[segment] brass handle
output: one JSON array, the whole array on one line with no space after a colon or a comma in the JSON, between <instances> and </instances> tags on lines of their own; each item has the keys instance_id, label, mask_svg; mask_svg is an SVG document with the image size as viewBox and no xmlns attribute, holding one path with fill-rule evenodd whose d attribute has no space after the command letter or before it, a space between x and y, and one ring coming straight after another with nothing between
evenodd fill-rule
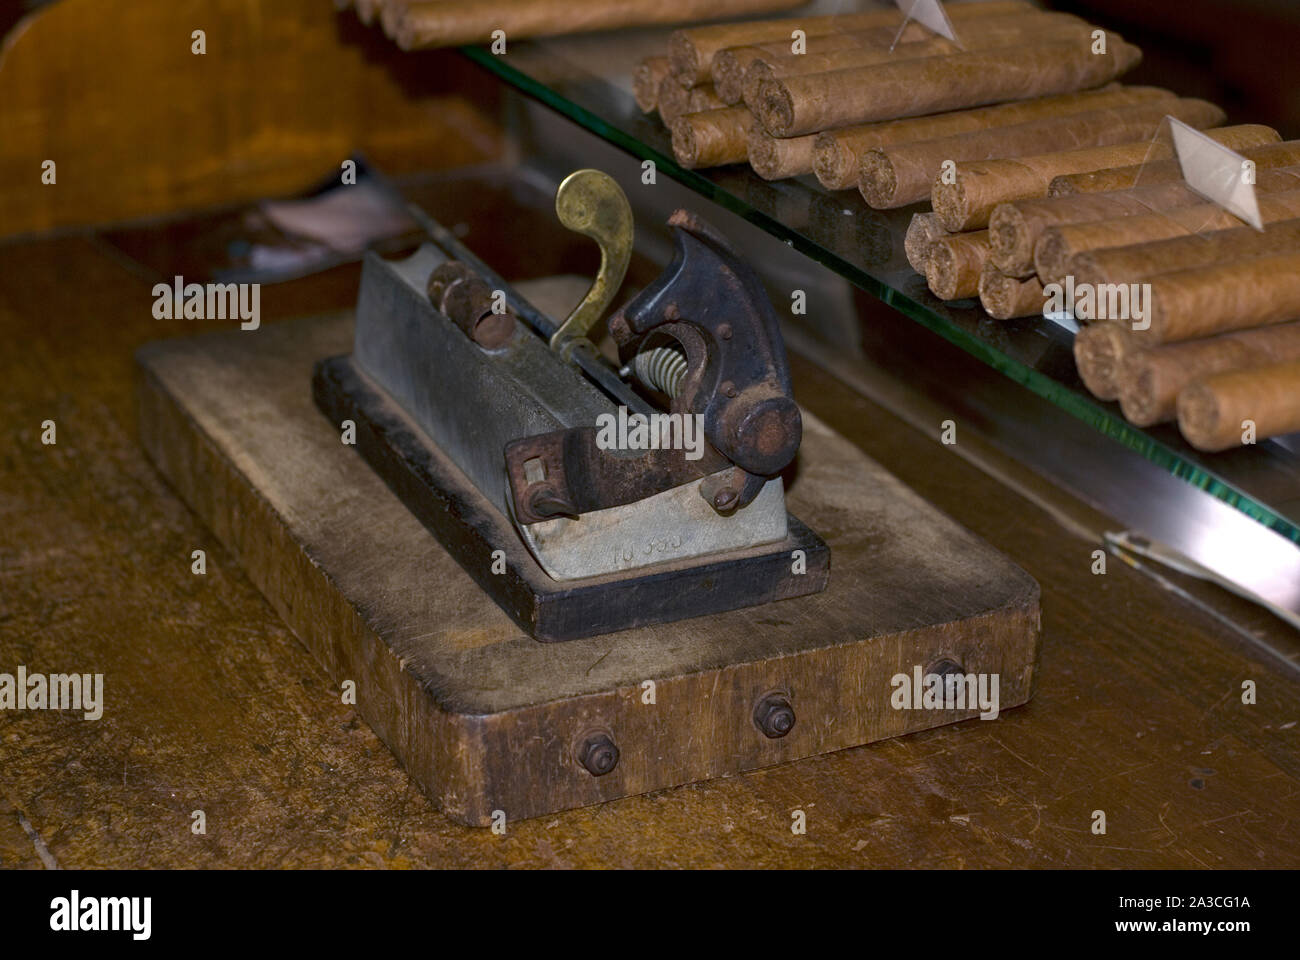
<instances>
[{"instance_id":1,"label":"brass handle","mask_svg":"<svg viewBox=\"0 0 1300 960\"><path fill-rule=\"evenodd\" d=\"M590 330L604 314L622 284L631 255L634 228L631 208L625 194L613 178L597 169L583 169L570 173L556 191L556 214L566 228L590 237L596 241L601 251L601 264L593 284L586 295L550 339L550 348L567 357L576 340L587 338Z\"/></svg>"}]
</instances>

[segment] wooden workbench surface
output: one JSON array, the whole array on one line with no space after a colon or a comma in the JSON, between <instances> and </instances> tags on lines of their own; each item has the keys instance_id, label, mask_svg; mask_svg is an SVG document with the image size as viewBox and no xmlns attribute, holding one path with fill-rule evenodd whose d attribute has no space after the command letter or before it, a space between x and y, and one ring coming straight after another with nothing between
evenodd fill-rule
<instances>
[{"instance_id":1,"label":"wooden workbench surface","mask_svg":"<svg viewBox=\"0 0 1300 960\"><path fill-rule=\"evenodd\" d=\"M522 866L1026 866L1109 867L1294 866L1300 863L1300 686L1294 672L1252 647L1202 610L1113 559L1105 576L1090 573L1093 544L1071 534L1040 508L829 377L796 359L796 393L808 407L919 492L1028 570L1042 585L1044 649L1036 699L992 722L975 721L734 777L509 825L505 835L451 824L430 805L214 538L168 489L137 444L131 352L145 341L222 327L222 322L153 319L151 286L160 278L97 237L77 235L0 246L0 671L103 672L106 706L100 721L52 711L0 713L0 865L33 867ZM262 289L263 322L348 306L355 293L357 270L342 267L318 277ZM41 445L41 423L57 422L57 445ZM207 574L190 572L194 549L207 550ZM1258 703L1241 704L1244 680L1256 681ZM807 834L790 831L795 809L806 811ZM1106 834L1091 832L1096 810L1106 811ZM205 813L206 834L191 831L195 810Z\"/></svg>"}]
</instances>

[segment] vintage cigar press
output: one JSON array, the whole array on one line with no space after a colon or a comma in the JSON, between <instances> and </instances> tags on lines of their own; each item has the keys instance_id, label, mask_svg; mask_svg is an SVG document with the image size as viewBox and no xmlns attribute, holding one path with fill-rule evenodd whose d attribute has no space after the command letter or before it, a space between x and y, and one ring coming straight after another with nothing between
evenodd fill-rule
<instances>
[{"instance_id":1,"label":"vintage cigar press","mask_svg":"<svg viewBox=\"0 0 1300 960\"><path fill-rule=\"evenodd\" d=\"M319 362L313 383L315 402L342 429L354 428L356 450L488 594L536 639L555 642L818 593L828 583L830 556L826 543L786 510L782 472L792 468L802 435L778 319L756 275L715 230L685 210L672 215L675 258L656 280L611 315L607 315L631 259L632 210L615 180L596 170L579 170L556 190L556 211L563 226L592 237L601 247L601 266L589 292L561 324L540 313L441 226L424 218L431 240L404 262L390 262L371 254L364 264L352 354ZM589 337L605 320L620 362L606 358Z\"/></svg>"}]
</instances>

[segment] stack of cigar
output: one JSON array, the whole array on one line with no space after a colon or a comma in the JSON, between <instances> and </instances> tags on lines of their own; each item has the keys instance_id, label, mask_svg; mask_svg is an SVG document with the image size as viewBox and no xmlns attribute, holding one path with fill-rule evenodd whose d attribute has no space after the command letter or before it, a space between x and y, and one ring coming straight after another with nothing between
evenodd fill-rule
<instances>
[{"instance_id":1,"label":"stack of cigar","mask_svg":"<svg viewBox=\"0 0 1300 960\"><path fill-rule=\"evenodd\" d=\"M499 38L498 33L507 41L640 26L686 23L788 10L801 5L807 0L586 0L577 4L564 0L333 0L337 10L354 6L359 19L367 25L377 24L404 50L491 43Z\"/></svg>"}]
</instances>

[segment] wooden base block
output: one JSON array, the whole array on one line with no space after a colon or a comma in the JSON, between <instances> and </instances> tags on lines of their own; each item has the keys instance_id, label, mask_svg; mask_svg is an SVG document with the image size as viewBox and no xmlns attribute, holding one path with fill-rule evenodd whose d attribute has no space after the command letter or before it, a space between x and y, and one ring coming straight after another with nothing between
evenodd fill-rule
<instances>
[{"instance_id":1,"label":"wooden base block","mask_svg":"<svg viewBox=\"0 0 1300 960\"><path fill-rule=\"evenodd\" d=\"M807 415L797 477L788 490L789 507L830 543L836 571L824 593L554 645L525 636L348 445L313 403L311 381L316 360L350 351L352 318L334 315L150 345L138 352L141 438L162 473L241 563L253 581L338 684L355 682L358 710L440 808L457 821L487 826L499 810L509 821L788 761L972 718L979 710L894 709L892 679L948 660L967 673L998 675L1001 711L1023 703L1034 693L1039 645L1038 586L1025 572L923 501L853 446ZM774 689L789 697L797 721L787 736L770 740L755 727L754 706ZM593 776L577 761L577 750L593 730L607 734L620 748L619 764L605 776Z\"/></svg>"}]
</instances>

